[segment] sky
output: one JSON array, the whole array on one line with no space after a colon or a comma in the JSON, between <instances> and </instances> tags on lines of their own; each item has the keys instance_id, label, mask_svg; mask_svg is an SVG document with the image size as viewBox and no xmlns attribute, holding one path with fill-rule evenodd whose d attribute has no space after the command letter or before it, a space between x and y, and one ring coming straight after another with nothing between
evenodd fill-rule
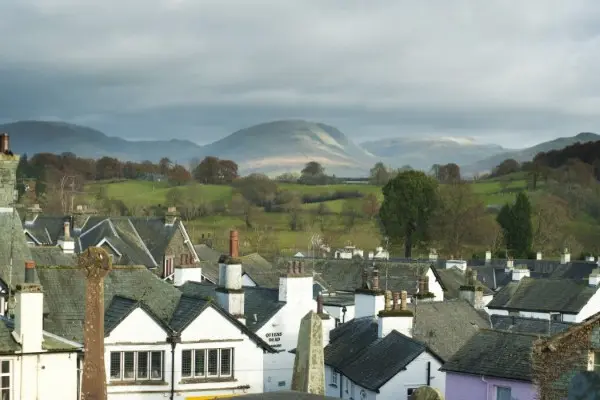
<instances>
[{"instance_id":1,"label":"sky","mask_svg":"<svg viewBox=\"0 0 600 400\"><path fill-rule=\"evenodd\" d=\"M188 139L201 144L211 142L237 130L271 120L301 118L333 125L357 142L386 137L464 136L517 149L559 136L571 136L583 131L600 132L600 2L592 0L451 0L385 0L369 1L347 0L97 0L5 0L0 4L0 123L26 119L61 120L97 128L107 134L135 140L166 138Z\"/></svg>"}]
</instances>

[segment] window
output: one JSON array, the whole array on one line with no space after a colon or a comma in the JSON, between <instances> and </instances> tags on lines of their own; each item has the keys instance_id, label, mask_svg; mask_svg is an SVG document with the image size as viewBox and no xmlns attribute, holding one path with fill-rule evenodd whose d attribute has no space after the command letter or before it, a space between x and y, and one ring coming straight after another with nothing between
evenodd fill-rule
<instances>
[{"instance_id":1,"label":"window","mask_svg":"<svg viewBox=\"0 0 600 400\"><path fill-rule=\"evenodd\" d=\"M509 387L497 387L496 390L496 400L511 400L511 388Z\"/></svg>"},{"instance_id":2,"label":"window","mask_svg":"<svg viewBox=\"0 0 600 400\"><path fill-rule=\"evenodd\" d=\"M350 398L353 399L354 399L355 387L354 383L351 383L350 388Z\"/></svg>"},{"instance_id":3,"label":"window","mask_svg":"<svg viewBox=\"0 0 600 400\"><path fill-rule=\"evenodd\" d=\"M7 360L1 360L0 363L1 364L0 369L0 400L11 400L11 388L12 384L11 379L11 361Z\"/></svg>"},{"instance_id":4,"label":"window","mask_svg":"<svg viewBox=\"0 0 600 400\"><path fill-rule=\"evenodd\" d=\"M127 381L162 380L163 374L163 351L147 351L139 352L128 351L124 352L110 352L110 381Z\"/></svg>"},{"instance_id":5,"label":"window","mask_svg":"<svg viewBox=\"0 0 600 400\"><path fill-rule=\"evenodd\" d=\"M202 377L207 377L211 378L218 377L231 377L233 373L233 349L228 348L224 349L212 349L182 350L182 360L181 369L183 378Z\"/></svg>"},{"instance_id":6,"label":"window","mask_svg":"<svg viewBox=\"0 0 600 400\"><path fill-rule=\"evenodd\" d=\"M558 313L551 313L550 316L552 321L556 321L561 322L562 320L562 314Z\"/></svg>"},{"instance_id":7,"label":"window","mask_svg":"<svg viewBox=\"0 0 600 400\"><path fill-rule=\"evenodd\" d=\"M164 276L162 277L166 278L172 275L174 271L173 266L173 257L165 257L164 268Z\"/></svg>"},{"instance_id":8,"label":"window","mask_svg":"<svg viewBox=\"0 0 600 400\"><path fill-rule=\"evenodd\" d=\"M596 372L600 372L600 351L594 351L592 356L593 360L593 368L592 370Z\"/></svg>"},{"instance_id":9,"label":"window","mask_svg":"<svg viewBox=\"0 0 600 400\"><path fill-rule=\"evenodd\" d=\"M331 380L331 385L337 386L338 378L338 376L336 372L334 371L332 371Z\"/></svg>"}]
</instances>

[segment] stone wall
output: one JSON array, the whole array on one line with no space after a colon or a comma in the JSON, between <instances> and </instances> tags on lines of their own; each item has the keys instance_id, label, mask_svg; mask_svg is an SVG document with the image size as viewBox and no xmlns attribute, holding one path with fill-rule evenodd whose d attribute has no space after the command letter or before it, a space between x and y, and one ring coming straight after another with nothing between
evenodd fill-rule
<instances>
[{"instance_id":1,"label":"stone wall","mask_svg":"<svg viewBox=\"0 0 600 400\"><path fill-rule=\"evenodd\" d=\"M171 239L169 243L165 252L165 257L173 257L173 266L176 267L182 265L182 255L186 254L189 261L188 264L192 262L192 254L188 246L186 245L184 236L180 230L178 229ZM164 260L157 260L160 264L159 269L159 273L162 275L164 263Z\"/></svg>"},{"instance_id":2,"label":"stone wall","mask_svg":"<svg viewBox=\"0 0 600 400\"><path fill-rule=\"evenodd\" d=\"M16 181L16 172L20 157L17 155L12 155L0 154L0 208L12 207L17 200Z\"/></svg>"}]
</instances>

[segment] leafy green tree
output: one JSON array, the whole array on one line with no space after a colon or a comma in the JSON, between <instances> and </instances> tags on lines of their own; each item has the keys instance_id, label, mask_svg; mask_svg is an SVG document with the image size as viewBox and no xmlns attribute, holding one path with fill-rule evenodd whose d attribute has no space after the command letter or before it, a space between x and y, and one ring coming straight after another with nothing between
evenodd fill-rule
<instances>
[{"instance_id":1,"label":"leafy green tree","mask_svg":"<svg viewBox=\"0 0 600 400\"><path fill-rule=\"evenodd\" d=\"M383 191L384 199L379 212L380 220L385 234L393 240L404 241L405 251L405 257L411 258L413 245L418 241L427 240L428 234L429 220L436 207L438 198L437 193L438 184L435 179L420 171L409 170L400 172L384 186Z\"/></svg>"},{"instance_id":2,"label":"leafy green tree","mask_svg":"<svg viewBox=\"0 0 600 400\"><path fill-rule=\"evenodd\" d=\"M369 179L371 184L381 186L385 185L389 181L390 177L390 173L386 167L382 162L377 162L374 166L370 171L370 177Z\"/></svg>"},{"instance_id":3,"label":"leafy green tree","mask_svg":"<svg viewBox=\"0 0 600 400\"><path fill-rule=\"evenodd\" d=\"M505 204L500 211L497 217L497 221L502 228L504 235L505 244L514 257L528 257L532 250L533 236L533 229L531 216L532 214L532 208L528 196L523 192L519 192L514 205Z\"/></svg>"}]
</instances>

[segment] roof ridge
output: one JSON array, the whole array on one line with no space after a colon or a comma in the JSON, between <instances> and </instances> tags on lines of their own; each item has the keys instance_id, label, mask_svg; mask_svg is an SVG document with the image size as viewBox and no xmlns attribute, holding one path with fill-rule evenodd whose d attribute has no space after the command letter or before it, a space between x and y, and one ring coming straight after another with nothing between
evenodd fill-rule
<instances>
[{"instance_id":1,"label":"roof ridge","mask_svg":"<svg viewBox=\"0 0 600 400\"><path fill-rule=\"evenodd\" d=\"M548 335L537 333L525 332L517 331L513 331L498 329L483 328L479 328L478 332L487 332L498 333L514 335L519 335L524 336L535 337L539 338L541 337L545 337Z\"/></svg>"}]
</instances>

